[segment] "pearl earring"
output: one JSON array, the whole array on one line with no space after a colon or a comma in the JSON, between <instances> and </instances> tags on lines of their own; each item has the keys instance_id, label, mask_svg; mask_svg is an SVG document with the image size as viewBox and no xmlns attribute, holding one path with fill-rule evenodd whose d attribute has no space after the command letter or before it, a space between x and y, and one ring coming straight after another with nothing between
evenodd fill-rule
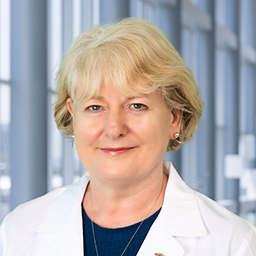
<instances>
[{"instance_id":1,"label":"pearl earring","mask_svg":"<svg viewBox=\"0 0 256 256\"><path fill-rule=\"evenodd\" d=\"M179 133L177 131L174 136L175 136L175 139L178 139L179 137Z\"/></svg>"}]
</instances>

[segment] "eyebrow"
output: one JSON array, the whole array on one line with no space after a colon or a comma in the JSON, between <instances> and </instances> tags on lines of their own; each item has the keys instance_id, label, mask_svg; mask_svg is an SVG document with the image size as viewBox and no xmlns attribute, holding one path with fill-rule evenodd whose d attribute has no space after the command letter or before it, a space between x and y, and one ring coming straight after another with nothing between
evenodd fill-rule
<instances>
[{"instance_id":1,"label":"eyebrow","mask_svg":"<svg viewBox=\"0 0 256 256\"><path fill-rule=\"evenodd\" d=\"M128 97L127 100L132 100L138 98L148 98L148 94L143 94L141 95ZM105 98L106 97L98 96L94 96L91 98L87 100L104 100Z\"/></svg>"},{"instance_id":2,"label":"eyebrow","mask_svg":"<svg viewBox=\"0 0 256 256\"><path fill-rule=\"evenodd\" d=\"M149 97L148 94L143 94L136 96L128 97L128 100L131 100L137 98L148 98Z\"/></svg>"},{"instance_id":3,"label":"eyebrow","mask_svg":"<svg viewBox=\"0 0 256 256\"><path fill-rule=\"evenodd\" d=\"M94 96L90 98L85 101L92 100L104 100L105 98L101 96Z\"/></svg>"}]
</instances>

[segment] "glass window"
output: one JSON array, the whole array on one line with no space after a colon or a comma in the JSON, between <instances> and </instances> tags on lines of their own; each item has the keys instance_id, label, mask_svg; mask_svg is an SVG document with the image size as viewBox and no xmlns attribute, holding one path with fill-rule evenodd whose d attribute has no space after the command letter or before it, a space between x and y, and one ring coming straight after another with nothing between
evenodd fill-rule
<instances>
[{"instance_id":1,"label":"glass window","mask_svg":"<svg viewBox=\"0 0 256 256\"><path fill-rule=\"evenodd\" d=\"M190 0L192 3L196 5L203 10L211 14L212 12L212 0Z\"/></svg>"},{"instance_id":2,"label":"glass window","mask_svg":"<svg viewBox=\"0 0 256 256\"><path fill-rule=\"evenodd\" d=\"M239 19L238 20L239 15L238 12L238 7L239 3L238 0L216 0L215 3L216 14L216 19L217 23L228 29L234 33L237 34L238 32L238 25Z\"/></svg>"},{"instance_id":3,"label":"glass window","mask_svg":"<svg viewBox=\"0 0 256 256\"><path fill-rule=\"evenodd\" d=\"M82 176L86 170L81 163L74 148L70 142L66 140L56 127L53 117L52 105L54 102L56 97L54 79L58 65L60 64L65 53L70 46L75 37L81 33L83 29L87 29L100 22L100 0L76 0L71 2L67 1L55 0L57 1L48 1L48 20L49 18L48 32L48 106L51 110L48 119L49 120L48 131L48 190L72 183Z\"/></svg>"},{"instance_id":4,"label":"glass window","mask_svg":"<svg viewBox=\"0 0 256 256\"><path fill-rule=\"evenodd\" d=\"M255 11L256 9L256 1L254 0L243 0L245 1L241 1L241 8L240 12L241 20L240 19L241 27L241 38L242 42L254 47L256 47L256 37L255 33L252 33L252 31L255 31L256 27L255 23L256 21Z\"/></svg>"},{"instance_id":5,"label":"glass window","mask_svg":"<svg viewBox=\"0 0 256 256\"><path fill-rule=\"evenodd\" d=\"M7 84L0 83L0 223L3 218L9 211L9 198L11 186L10 173L10 159L9 142L10 120L10 86Z\"/></svg>"},{"instance_id":6,"label":"glass window","mask_svg":"<svg viewBox=\"0 0 256 256\"><path fill-rule=\"evenodd\" d=\"M11 186L10 173L10 152L9 143L10 145L9 137L11 117L10 108L11 93L10 80L10 0L0 0L0 62L0 223L9 210L9 198Z\"/></svg>"},{"instance_id":7,"label":"glass window","mask_svg":"<svg viewBox=\"0 0 256 256\"><path fill-rule=\"evenodd\" d=\"M241 80L240 91L240 132L243 134L248 133L246 134L251 134L255 133L255 126L256 116L255 112L256 106L255 97L256 93L255 84L255 66L250 63L246 62L242 64Z\"/></svg>"}]
</instances>

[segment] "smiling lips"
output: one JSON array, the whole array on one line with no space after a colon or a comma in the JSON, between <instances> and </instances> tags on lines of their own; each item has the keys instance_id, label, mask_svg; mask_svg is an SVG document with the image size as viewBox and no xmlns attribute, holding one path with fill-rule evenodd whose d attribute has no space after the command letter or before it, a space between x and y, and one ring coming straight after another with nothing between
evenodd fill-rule
<instances>
[{"instance_id":1,"label":"smiling lips","mask_svg":"<svg viewBox=\"0 0 256 256\"><path fill-rule=\"evenodd\" d=\"M132 150L135 147L121 147L119 148L101 148L101 150L105 153L113 156L123 154L128 152Z\"/></svg>"}]
</instances>

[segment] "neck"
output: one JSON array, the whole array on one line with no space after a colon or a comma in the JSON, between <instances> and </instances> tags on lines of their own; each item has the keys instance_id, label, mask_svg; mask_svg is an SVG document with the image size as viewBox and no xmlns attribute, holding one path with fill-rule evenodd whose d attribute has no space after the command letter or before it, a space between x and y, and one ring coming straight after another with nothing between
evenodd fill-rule
<instances>
[{"instance_id":1,"label":"neck","mask_svg":"<svg viewBox=\"0 0 256 256\"><path fill-rule=\"evenodd\" d=\"M146 179L137 180L136 182L117 184L103 182L92 177L86 191L83 202L84 208L89 218L102 227L111 228L125 227L141 221L147 218L159 209L163 203L165 190L167 182L167 177L162 170L161 172L154 176Z\"/></svg>"}]
</instances>

